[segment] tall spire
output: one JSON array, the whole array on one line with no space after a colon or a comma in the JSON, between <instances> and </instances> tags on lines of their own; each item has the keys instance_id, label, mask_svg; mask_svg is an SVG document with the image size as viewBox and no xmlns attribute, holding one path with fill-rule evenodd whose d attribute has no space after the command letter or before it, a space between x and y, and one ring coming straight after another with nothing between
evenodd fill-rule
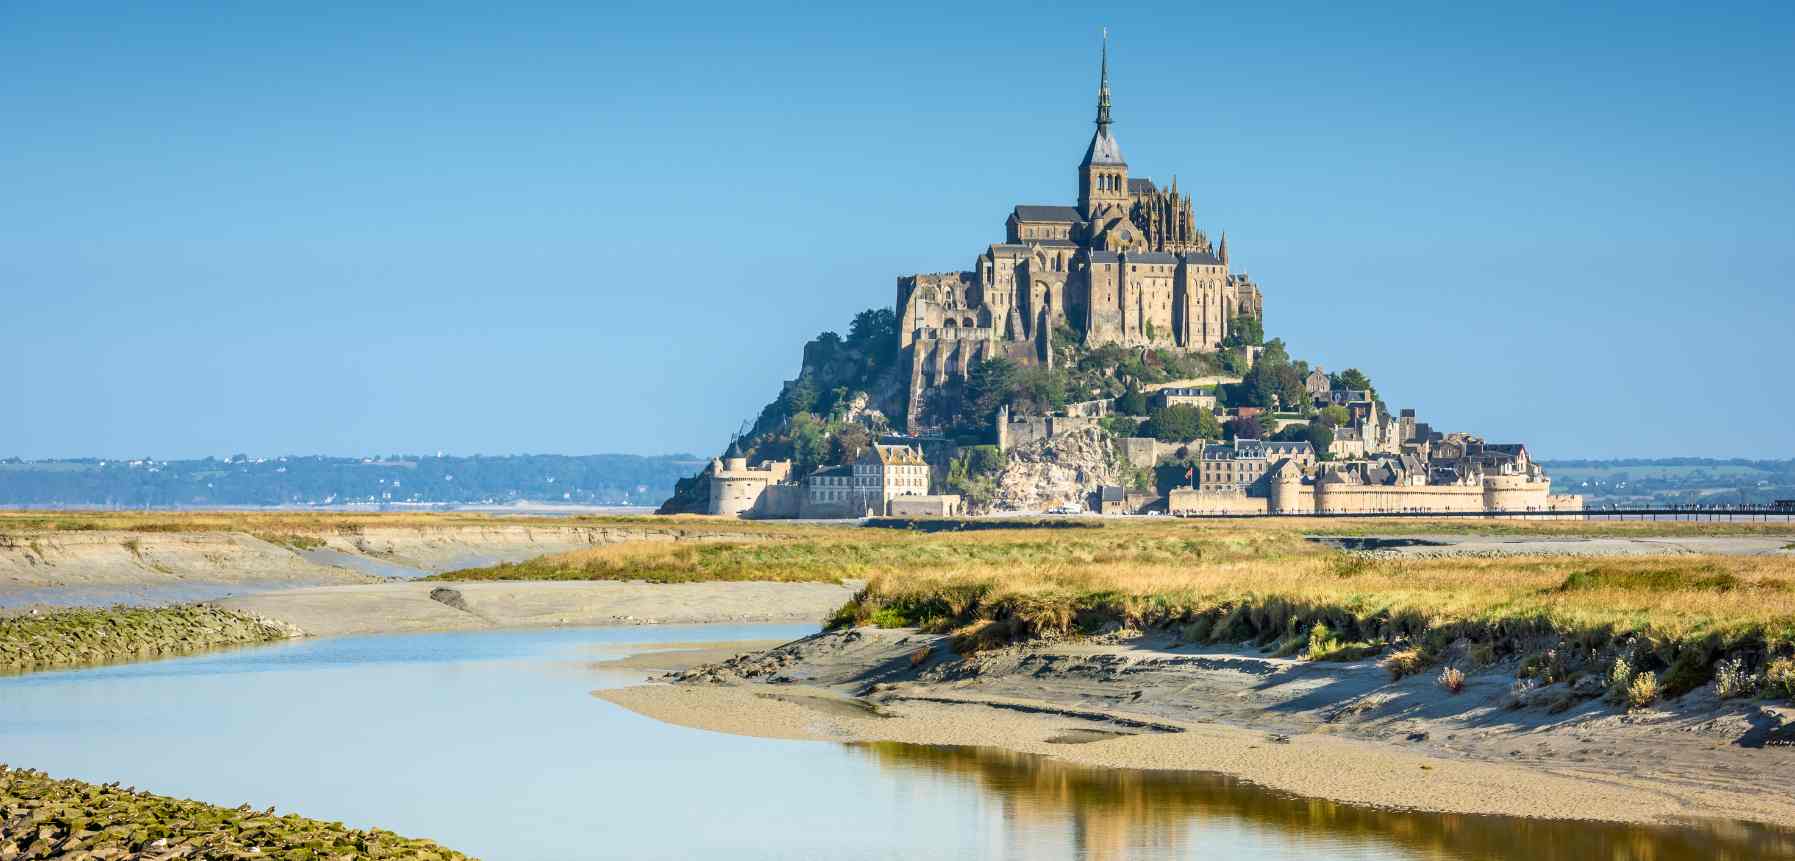
<instances>
[{"instance_id":1,"label":"tall spire","mask_svg":"<svg viewBox=\"0 0 1795 861\"><path fill-rule=\"evenodd\" d=\"M1096 123L1102 131L1106 131L1111 122L1110 111L1111 106L1107 70L1107 29L1105 26L1103 33L1100 87Z\"/></svg>"}]
</instances>

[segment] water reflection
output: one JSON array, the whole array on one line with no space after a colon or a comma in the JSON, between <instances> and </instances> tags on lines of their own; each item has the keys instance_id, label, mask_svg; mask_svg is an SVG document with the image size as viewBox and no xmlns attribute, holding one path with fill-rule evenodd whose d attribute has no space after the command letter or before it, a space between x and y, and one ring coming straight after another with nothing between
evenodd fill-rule
<instances>
[{"instance_id":1,"label":"water reflection","mask_svg":"<svg viewBox=\"0 0 1795 861\"><path fill-rule=\"evenodd\" d=\"M1682 827L1642 826L1384 810L1276 793L1224 775L1190 772L1099 769L995 749L870 743L851 745L892 771L946 774L973 785L1001 805L1004 827L1018 843L1042 825L1068 822L1080 858L1119 859L1142 853L1196 849L1205 828L1256 826L1296 839L1364 847L1378 845L1423 858L1484 859L1695 861L1795 858L1795 833L1740 823L1695 823Z\"/></svg>"}]
</instances>

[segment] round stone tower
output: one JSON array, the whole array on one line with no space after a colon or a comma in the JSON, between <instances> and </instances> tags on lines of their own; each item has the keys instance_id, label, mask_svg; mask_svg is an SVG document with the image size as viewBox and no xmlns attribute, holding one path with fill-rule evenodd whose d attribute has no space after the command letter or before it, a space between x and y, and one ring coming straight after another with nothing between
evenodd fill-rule
<instances>
[{"instance_id":1,"label":"round stone tower","mask_svg":"<svg viewBox=\"0 0 1795 861\"><path fill-rule=\"evenodd\" d=\"M1279 515L1310 514L1314 513L1313 497L1305 501L1303 491L1302 472L1293 461L1287 460L1277 468L1270 482L1270 513Z\"/></svg>"}]
</instances>

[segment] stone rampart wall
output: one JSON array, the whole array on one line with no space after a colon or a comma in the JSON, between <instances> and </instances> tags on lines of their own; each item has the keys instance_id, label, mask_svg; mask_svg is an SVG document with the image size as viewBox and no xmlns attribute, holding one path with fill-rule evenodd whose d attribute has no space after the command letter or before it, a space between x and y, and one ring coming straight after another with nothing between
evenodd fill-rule
<instances>
[{"instance_id":1,"label":"stone rampart wall","mask_svg":"<svg viewBox=\"0 0 1795 861\"><path fill-rule=\"evenodd\" d=\"M1321 513L1400 512L1472 512L1484 510L1484 492L1482 486L1446 485L1401 486L1335 484L1322 483L1314 487L1314 511Z\"/></svg>"},{"instance_id":2,"label":"stone rampart wall","mask_svg":"<svg viewBox=\"0 0 1795 861\"><path fill-rule=\"evenodd\" d=\"M1207 491L1179 488L1171 490L1167 499L1168 513L1175 515L1227 514L1232 515L1263 515L1269 513L1269 499L1261 497L1250 497L1240 493Z\"/></svg>"}]
</instances>

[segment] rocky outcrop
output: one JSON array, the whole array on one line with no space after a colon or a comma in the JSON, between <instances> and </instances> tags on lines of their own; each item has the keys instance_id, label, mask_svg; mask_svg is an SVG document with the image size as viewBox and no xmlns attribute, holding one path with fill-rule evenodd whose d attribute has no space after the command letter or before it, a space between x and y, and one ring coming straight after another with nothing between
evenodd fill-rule
<instances>
[{"instance_id":1,"label":"rocky outcrop","mask_svg":"<svg viewBox=\"0 0 1795 861\"><path fill-rule=\"evenodd\" d=\"M230 808L142 792L132 788L53 779L41 772L0 766L0 858L69 859L170 859L348 858L452 861L469 857L424 840L406 838L380 829L358 830L343 825L243 806Z\"/></svg>"},{"instance_id":2,"label":"rocky outcrop","mask_svg":"<svg viewBox=\"0 0 1795 861\"><path fill-rule=\"evenodd\" d=\"M991 508L996 511L1044 511L1060 504L1086 505L1099 486L1125 483L1125 463L1108 433L1096 428L1087 428L1014 447L1007 452L1006 463L996 479L996 489Z\"/></svg>"},{"instance_id":3,"label":"rocky outcrop","mask_svg":"<svg viewBox=\"0 0 1795 861\"><path fill-rule=\"evenodd\" d=\"M431 600L464 612L471 612L462 593L455 589L447 587L435 587L430 591L428 596Z\"/></svg>"},{"instance_id":4,"label":"rocky outcrop","mask_svg":"<svg viewBox=\"0 0 1795 861\"><path fill-rule=\"evenodd\" d=\"M214 647L271 642L305 636L303 631L285 622L233 612L209 605L188 605L175 607L87 609L29 613L0 620L0 667L20 673L58 666L92 664L176 655Z\"/></svg>"}]
</instances>

